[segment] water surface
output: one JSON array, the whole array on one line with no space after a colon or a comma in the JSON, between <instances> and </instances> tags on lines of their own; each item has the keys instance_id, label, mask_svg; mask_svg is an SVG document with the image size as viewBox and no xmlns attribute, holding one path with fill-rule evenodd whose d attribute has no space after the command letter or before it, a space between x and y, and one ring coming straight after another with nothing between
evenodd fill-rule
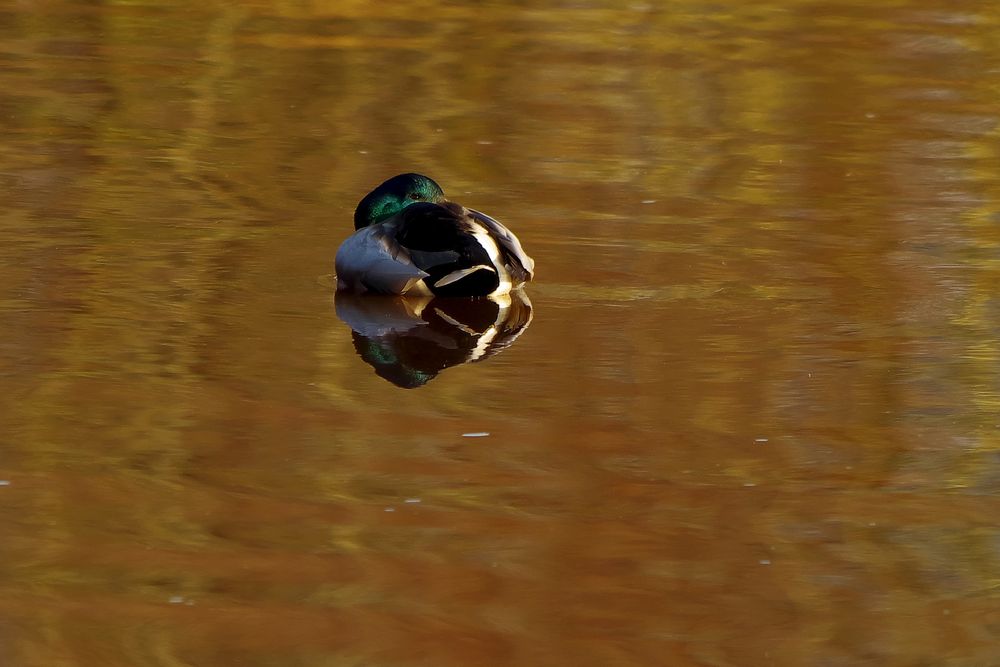
<instances>
[{"instance_id":1,"label":"water surface","mask_svg":"<svg viewBox=\"0 0 1000 667\"><path fill-rule=\"evenodd\" d=\"M982 3L815 1L633 3L277 2L157 4L52 0L12 3L0 11L0 184L0 375L6 399L0 407L0 628L4 665L383 665L970 666L1000 664L1000 528L1000 300L1000 197L996 99L1000 18ZM455 363L410 390L385 380L362 355L332 299L332 259L359 198L379 181L410 169L432 175L452 198L507 222L537 261L529 324L511 345L472 364Z\"/></svg>"}]
</instances>

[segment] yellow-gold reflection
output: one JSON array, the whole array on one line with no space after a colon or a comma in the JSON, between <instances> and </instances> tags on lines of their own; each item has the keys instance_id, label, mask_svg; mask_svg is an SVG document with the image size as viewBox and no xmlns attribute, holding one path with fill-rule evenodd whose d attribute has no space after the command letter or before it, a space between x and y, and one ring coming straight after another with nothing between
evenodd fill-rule
<instances>
[{"instance_id":1,"label":"yellow-gold reflection","mask_svg":"<svg viewBox=\"0 0 1000 667\"><path fill-rule=\"evenodd\" d=\"M6 399L0 406L0 624L5 665L626 665L989 664L996 663L998 436L996 90L1000 17L968 3L858 1L482 3L259 2L166 4L18 2L0 10L0 178L6 198L0 221L0 374ZM538 263L529 332L484 364L455 364L417 391L402 391L371 372L336 313L327 277L358 200L374 182L408 170L434 174L458 200L509 221Z\"/></svg>"}]
</instances>

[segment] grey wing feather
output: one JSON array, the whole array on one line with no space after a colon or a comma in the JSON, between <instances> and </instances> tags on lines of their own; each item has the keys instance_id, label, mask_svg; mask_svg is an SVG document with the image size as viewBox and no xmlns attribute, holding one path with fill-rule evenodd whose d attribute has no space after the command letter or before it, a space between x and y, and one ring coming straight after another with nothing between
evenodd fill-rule
<instances>
[{"instance_id":1,"label":"grey wing feather","mask_svg":"<svg viewBox=\"0 0 1000 667\"><path fill-rule=\"evenodd\" d=\"M514 276L526 281L532 280L534 273L534 260L525 253L517 237L501 223L493 218L479 211L472 209L468 209L469 213L479 222L488 228L491 234L512 261L508 268ZM525 274L518 277L518 273Z\"/></svg>"},{"instance_id":2,"label":"grey wing feather","mask_svg":"<svg viewBox=\"0 0 1000 667\"><path fill-rule=\"evenodd\" d=\"M390 230L381 225L363 227L342 243L336 255L335 264L339 288L358 292L369 291L386 294L404 294L410 292L429 292L421 280L430 274L414 265L407 251L392 238Z\"/></svg>"},{"instance_id":3,"label":"grey wing feather","mask_svg":"<svg viewBox=\"0 0 1000 667\"><path fill-rule=\"evenodd\" d=\"M459 259L459 253L451 250L439 251L423 251L411 249L406 249L415 265L424 269L432 268L439 265L453 263Z\"/></svg>"}]
</instances>

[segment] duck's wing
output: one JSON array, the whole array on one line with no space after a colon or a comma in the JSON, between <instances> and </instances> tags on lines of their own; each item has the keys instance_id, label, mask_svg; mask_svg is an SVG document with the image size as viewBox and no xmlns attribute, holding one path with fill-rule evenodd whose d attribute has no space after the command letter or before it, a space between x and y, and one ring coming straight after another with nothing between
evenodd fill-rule
<instances>
[{"instance_id":1,"label":"duck's wing","mask_svg":"<svg viewBox=\"0 0 1000 667\"><path fill-rule=\"evenodd\" d=\"M452 202L419 202L406 207L398 216L399 230L395 240L408 251L415 265L430 275L425 281L436 294L446 296L470 296L490 294L498 288L501 279L493 259L499 251L487 228L473 217L467 209Z\"/></svg>"},{"instance_id":2,"label":"duck's wing","mask_svg":"<svg viewBox=\"0 0 1000 667\"><path fill-rule=\"evenodd\" d=\"M409 251L395 240L395 226L391 224L380 224L364 227L345 240L338 250L335 261L339 289L357 292L367 291L384 294L430 293L422 281L429 274L414 263Z\"/></svg>"},{"instance_id":3,"label":"duck's wing","mask_svg":"<svg viewBox=\"0 0 1000 667\"><path fill-rule=\"evenodd\" d=\"M473 218L487 228L505 254L508 260L507 267L516 283L530 281L534 274L534 260L525 253L517 237L501 223L492 217L474 209L466 209Z\"/></svg>"}]
</instances>

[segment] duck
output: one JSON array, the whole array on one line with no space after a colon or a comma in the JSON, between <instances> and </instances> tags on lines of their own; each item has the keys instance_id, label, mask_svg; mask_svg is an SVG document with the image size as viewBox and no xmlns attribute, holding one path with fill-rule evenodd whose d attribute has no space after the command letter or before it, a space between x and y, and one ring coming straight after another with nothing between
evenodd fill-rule
<instances>
[{"instance_id":1,"label":"duck","mask_svg":"<svg viewBox=\"0 0 1000 667\"><path fill-rule=\"evenodd\" d=\"M526 254L515 234L494 218L446 199L442 188L429 177L415 173L404 173L388 179L362 198L354 213L355 232L340 245L335 260L338 291L398 295L463 297L500 296L520 288L534 277L534 260Z\"/></svg>"}]
</instances>

